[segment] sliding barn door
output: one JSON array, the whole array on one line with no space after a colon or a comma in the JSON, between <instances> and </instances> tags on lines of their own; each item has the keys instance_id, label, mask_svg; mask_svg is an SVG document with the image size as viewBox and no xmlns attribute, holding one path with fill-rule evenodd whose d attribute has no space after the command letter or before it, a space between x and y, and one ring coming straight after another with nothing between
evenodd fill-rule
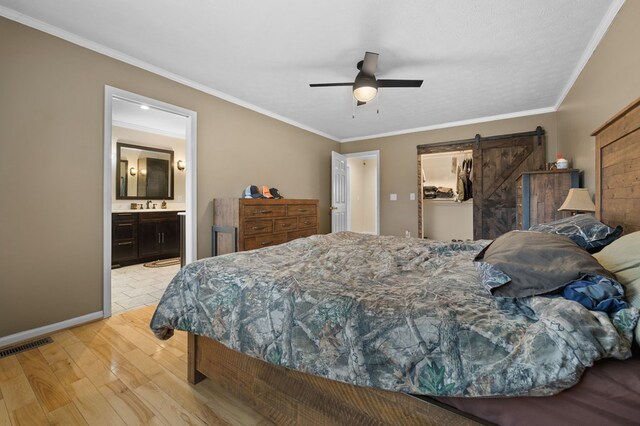
<instances>
[{"instance_id":1,"label":"sliding barn door","mask_svg":"<svg viewBox=\"0 0 640 426\"><path fill-rule=\"evenodd\" d=\"M493 239L511 230L516 229L516 180L523 171L543 170L546 158L545 150L544 131L539 127L537 131L510 135L485 138L477 137L473 152L473 193L474 239Z\"/></svg>"}]
</instances>

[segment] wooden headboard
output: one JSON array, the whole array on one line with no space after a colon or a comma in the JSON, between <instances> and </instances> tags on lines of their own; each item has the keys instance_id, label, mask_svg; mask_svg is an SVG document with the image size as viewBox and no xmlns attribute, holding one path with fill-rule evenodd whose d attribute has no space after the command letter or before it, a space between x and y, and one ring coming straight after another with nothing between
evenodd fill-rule
<instances>
[{"instance_id":1,"label":"wooden headboard","mask_svg":"<svg viewBox=\"0 0 640 426\"><path fill-rule=\"evenodd\" d=\"M596 215L599 220L610 226L622 225L625 234L640 230L640 98L638 98L591 134L596 137Z\"/></svg>"}]
</instances>

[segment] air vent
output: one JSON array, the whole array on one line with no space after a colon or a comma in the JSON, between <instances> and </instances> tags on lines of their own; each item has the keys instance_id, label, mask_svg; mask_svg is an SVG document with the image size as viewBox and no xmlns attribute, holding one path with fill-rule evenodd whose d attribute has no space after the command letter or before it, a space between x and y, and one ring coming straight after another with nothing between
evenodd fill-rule
<instances>
[{"instance_id":1,"label":"air vent","mask_svg":"<svg viewBox=\"0 0 640 426\"><path fill-rule=\"evenodd\" d=\"M45 338L29 342L28 343L12 347L0 351L0 359L36 348L54 342L50 336Z\"/></svg>"}]
</instances>

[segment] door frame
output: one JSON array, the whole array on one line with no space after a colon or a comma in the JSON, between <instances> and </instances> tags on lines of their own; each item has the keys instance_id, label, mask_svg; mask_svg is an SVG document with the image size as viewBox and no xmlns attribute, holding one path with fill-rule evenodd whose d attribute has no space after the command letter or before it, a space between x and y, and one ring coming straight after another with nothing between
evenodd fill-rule
<instances>
[{"instance_id":1,"label":"door frame","mask_svg":"<svg viewBox=\"0 0 640 426\"><path fill-rule=\"evenodd\" d=\"M110 86L105 85L104 106L103 201L103 318L111 317L111 290L112 198L112 163L116 160L112 153L112 102L114 97L129 101L148 105L152 107L183 116L187 118L187 125L185 141L185 161L187 165L185 172L185 202L186 206L185 239L185 260L187 264L195 260L197 256L197 217L196 213L197 201L197 157L196 152L197 112Z\"/></svg>"},{"instance_id":2,"label":"door frame","mask_svg":"<svg viewBox=\"0 0 640 426\"><path fill-rule=\"evenodd\" d=\"M478 140L479 135L476 135L476 139L471 139L420 145L417 146L417 182L418 190L417 194L418 198L418 238L424 238L423 209L424 207L422 173L422 155L437 153L441 153L463 151L467 151L471 150L473 152L475 144Z\"/></svg>"},{"instance_id":3,"label":"door frame","mask_svg":"<svg viewBox=\"0 0 640 426\"><path fill-rule=\"evenodd\" d=\"M357 152L353 153L343 154L342 155L348 158L368 158L375 159L376 163L376 187L375 191L376 199L374 216L375 214L375 234L380 236L380 158L380 150L373 150L371 151ZM347 212L349 229L351 226L350 217L351 207L349 202L351 190L351 182L347 174Z\"/></svg>"}]
</instances>

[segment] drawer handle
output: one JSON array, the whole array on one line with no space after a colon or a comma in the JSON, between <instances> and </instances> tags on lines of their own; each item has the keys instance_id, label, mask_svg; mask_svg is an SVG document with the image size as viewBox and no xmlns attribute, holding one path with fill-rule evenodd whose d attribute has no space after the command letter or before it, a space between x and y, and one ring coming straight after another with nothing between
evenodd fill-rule
<instances>
[{"instance_id":1,"label":"drawer handle","mask_svg":"<svg viewBox=\"0 0 640 426\"><path fill-rule=\"evenodd\" d=\"M289 227L292 225L290 224L281 224L281 226L287 228L285 227Z\"/></svg>"},{"instance_id":2,"label":"drawer handle","mask_svg":"<svg viewBox=\"0 0 640 426\"><path fill-rule=\"evenodd\" d=\"M261 230L266 228L264 227L263 227L253 226L252 229L255 230Z\"/></svg>"},{"instance_id":3,"label":"drawer handle","mask_svg":"<svg viewBox=\"0 0 640 426\"><path fill-rule=\"evenodd\" d=\"M266 242L262 242L261 245L263 246L267 245L272 244L272 241L264 241Z\"/></svg>"},{"instance_id":4,"label":"drawer handle","mask_svg":"<svg viewBox=\"0 0 640 426\"><path fill-rule=\"evenodd\" d=\"M307 211L307 209L301 208L299 208L298 211L302 212Z\"/></svg>"},{"instance_id":5,"label":"drawer handle","mask_svg":"<svg viewBox=\"0 0 640 426\"><path fill-rule=\"evenodd\" d=\"M120 246L128 245L132 245L134 243L132 242L119 242L121 243L116 243Z\"/></svg>"},{"instance_id":6,"label":"drawer handle","mask_svg":"<svg viewBox=\"0 0 640 426\"><path fill-rule=\"evenodd\" d=\"M120 216L131 216L134 214L130 213L121 213L116 215Z\"/></svg>"},{"instance_id":7,"label":"drawer handle","mask_svg":"<svg viewBox=\"0 0 640 426\"><path fill-rule=\"evenodd\" d=\"M134 225L131 223L126 223L124 224L118 224L119 227L132 226Z\"/></svg>"},{"instance_id":8,"label":"drawer handle","mask_svg":"<svg viewBox=\"0 0 640 426\"><path fill-rule=\"evenodd\" d=\"M272 212L269 210L261 210L259 211L258 212L258 213L263 214L268 214Z\"/></svg>"},{"instance_id":9,"label":"drawer handle","mask_svg":"<svg viewBox=\"0 0 640 426\"><path fill-rule=\"evenodd\" d=\"M308 225L311 223L309 221L305 221L304 223L303 221L303 224Z\"/></svg>"}]
</instances>

